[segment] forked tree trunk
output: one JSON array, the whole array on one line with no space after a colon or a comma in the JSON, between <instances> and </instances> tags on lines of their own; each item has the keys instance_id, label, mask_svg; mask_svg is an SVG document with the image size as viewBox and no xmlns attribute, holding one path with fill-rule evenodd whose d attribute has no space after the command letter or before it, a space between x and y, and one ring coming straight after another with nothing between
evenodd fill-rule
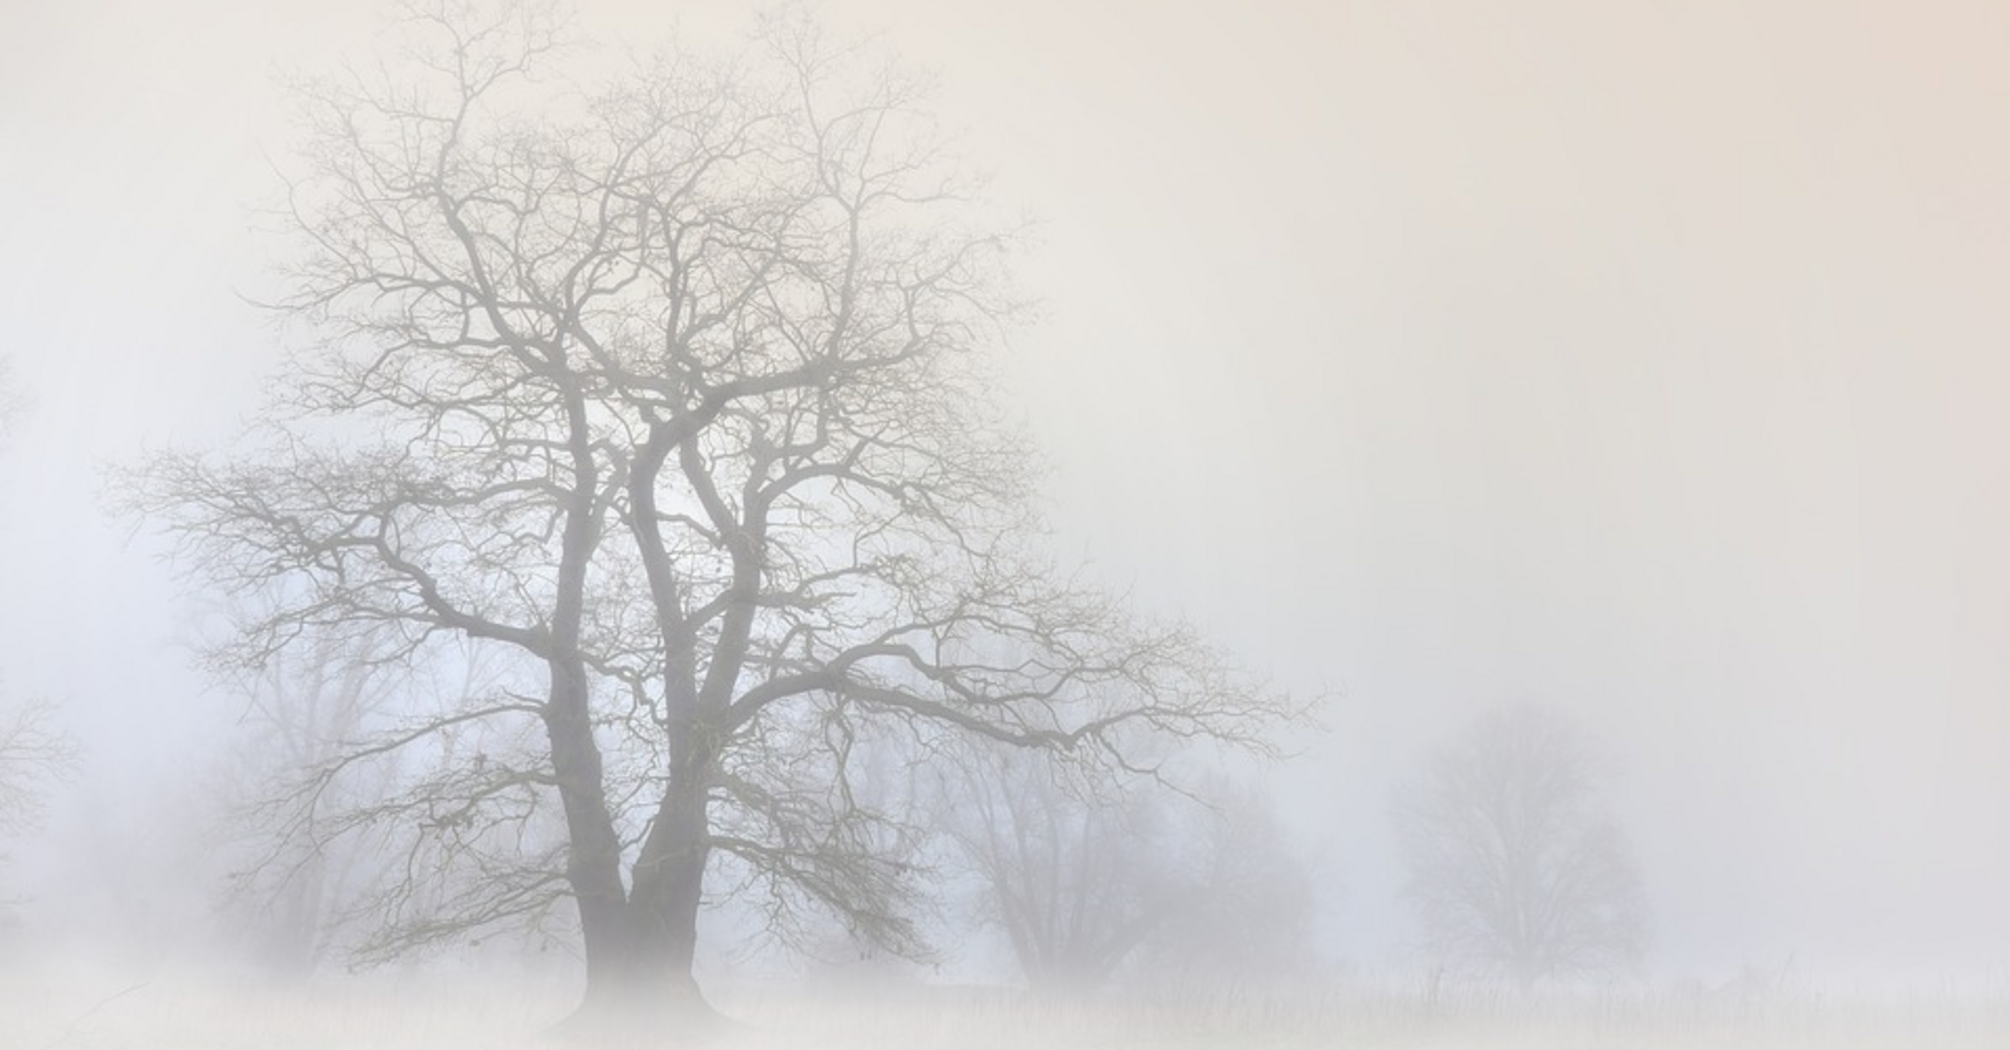
<instances>
[{"instance_id":1,"label":"forked tree trunk","mask_svg":"<svg viewBox=\"0 0 2010 1050\"><path fill-rule=\"evenodd\" d=\"M625 961L633 953L634 933L626 914L626 898L621 879L620 844L605 797L602 758L592 733L584 662L574 657L550 660L551 688L544 715L556 781L567 826L568 845L566 877L580 912L589 990L612 982L626 968Z\"/></svg>"},{"instance_id":2,"label":"forked tree trunk","mask_svg":"<svg viewBox=\"0 0 2010 1050\"><path fill-rule=\"evenodd\" d=\"M568 670L554 661L551 699L545 718L570 841L567 877L578 904L582 926L587 980L583 1002L561 1030L590 1039L639 1026L667 1026L683 1032L718 1020L697 987L693 970L704 870L708 857L706 794L711 756L707 748L682 750L633 870L632 888L624 888L620 843L604 791L602 758L590 731L583 664Z\"/></svg>"},{"instance_id":3,"label":"forked tree trunk","mask_svg":"<svg viewBox=\"0 0 2010 1050\"><path fill-rule=\"evenodd\" d=\"M698 913L702 898L703 876L709 853L703 784L686 775L673 775L636 863L629 905L633 926L640 940L635 960L644 995L663 998L672 1008L706 1010L695 981L694 970Z\"/></svg>"},{"instance_id":4,"label":"forked tree trunk","mask_svg":"<svg viewBox=\"0 0 2010 1050\"><path fill-rule=\"evenodd\" d=\"M696 732L688 720L674 717L669 732L672 760L669 778L634 868L629 904L634 927L641 939L636 961L648 984L678 1007L705 1010L693 973L697 937L697 916L702 900L703 878L710 851L707 790L715 756L703 733Z\"/></svg>"}]
</instances>

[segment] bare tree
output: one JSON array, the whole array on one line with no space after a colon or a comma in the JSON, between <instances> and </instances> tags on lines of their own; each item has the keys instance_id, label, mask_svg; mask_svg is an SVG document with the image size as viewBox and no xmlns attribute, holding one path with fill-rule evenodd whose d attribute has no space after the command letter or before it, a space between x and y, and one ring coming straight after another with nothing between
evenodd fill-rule
<instances>
[{"instance_id":1,"label":"bare tree","mask_svg":"<svg viewBox=\"0 0 2010 1050\"><path fill-rule=\"evenodd\" d=\"M0 438L6 438L10 424L19 413L24 397L15 385L12 375L12 363L8 358L0 357Z\"/></svg>"},{"instance_id":2,"label":"bare tree","mask_svg":"<svg viewBox=\"0 0 2010 1050\"><path fill-rule=\"evenodd\" d=\"M1005 934L1021 973L1035 991L1080 991L1102 984L1158 929L1197 896L1196 882L1177 857L1177 827L1163 795L1137 786L1082 778L1075 769L1046 761L1037 754L981 746L944 775L937 820L979 888L983 918Z\"/></svg>"},{"instance_id":3,"label":"bare tree","mask_svg":"<svg viewBox=\"0 0 2010 1050\"><path fill-rule=\"evenodd\" d=\"M69 777L75 767L77 752L76 741L58 727L56 708L47 701L37 700L11 705L0 696L0 850L7 841L35 831L44 819L49 788ZM0 919L11 922L20 899L0 896ZM6 852L0 852L0 866L8 860Z\"/></svg>"},{"instance_id":4,"label":"bare tree","mask_svg":"<svg viewBox=\"0 0 2010 1050\"><path fill-rule=\"evenodd\" d=\"M1271 981L1303 978L1317 963L1313 937L1318 903L1311 874L1279 822L1271 798L1256 786L1216 777L1182 807L1181 851L1198 891L1145 943L1141 966L1157 978L1213 986L1229 981Z\"/></svg>"},{"instance_id":5,"label":"bare tree","mask_svg":"<svg viewBox=\"0 0 2010 1050\"><path fill-rule=\"evenodd\" d=\"M401 872L411 864L434 865L429 843L405 826L373 818L358 827L355 816L397 807L413 774L413 756L395 750L361 760L348 753L355 744L440 704L438 696L472 696L492 673L473 652L460 661L442 658L425 674L378 657L388 642L379 629L344 635L324 633L299 640L255 669L235 668L223 683L243 694L245 706L233 745L219 769L226 846L234 860L223 905L241 924L266 973L283 978L304 977L335 947L363 953L377 947L382 929L370 919L392 910L417 921L434 910L436 899L409 899ZM479 740L455 741L479 749Z\"/></svg>"},{"instance_id":6,"label":"bare tree","mask_svg":"<svg viewBox=\"0 0 2010 1050\"><path fill-rule=\"evenodd\" d=\"M320 85L307 95L310 140L284 218L304 245L279 309L319 337L272 386L272 410L229 458L164 454L133 472L134 504L180 535L185 562L211 586L277 588L288 601L246 624L218 655L254 667L312 632L380 625L399 641L384 657L420 666L453 640L505 652L515 678L364 736L316 772L327 783L351 763L402 750L432 769L397 800L352 816L400 822L482 872L466 894L384 942L407 945L546 915L559 899L577 906L592 1011L633 1001L700 1003L691 974L698 910L708 892L765 893L779 914L819 907L892 951L919 950L897 858L880 853L879 815L850 795L848 770L863 726L927 739L947 729L1121 769L1155 742L1204 737L1264 749L1268 729L1300 707L1241 681L1183 625L1141 624L1032 553L1024 447L997 420L982 354L1010 305L998 292L1003 238L987 230L906 81L788 18L768 25L758 52L718 67L676 56L600 86L554 84L555 27L532 10L482 22L433 10L411 19L422 41L406 66ZM556 804L566 833L558 849L502 849ZM453 743L478 726L499 744L473 755Z\"/></svg>"},{"instance_id":7,"label":"bare tree","mask_svg":"<svg viewBox=\"0 0 2010 1050\"><path fill-rule=\"evenodd\" d=\"M1192 793L1146 778L1127 784L1084 778L1036 753L985 748L946 779L935 819L979 889L982 919L1005 934L1021 973L1036 991L1086 991L1130 969L1159 980L1272 977L1309 961L1310 880L1285 848L1282 834L1260 796L1217 775Z\"/></svg>"},{"instance_id":8,"label":"bare tree","mask_svg":"<svg viewBox=\"0 0 2010 1050\"><path fill-rule=\"evenodd\" d=\"M11 703L0 691L0 836L12 837L34 829L44 816L48 788L72 772L77 758L77 742L59 728L56 706L42 699ZM12 383L10 360L0 356L0 439L5 437L10 423L24 401Z\"/></svg>"},{"instance_id":9,"label":"bare tree","mask_svg":"<svg viewBox=\"0 0 2010 1050\"><path fill-rule=\"evenodd\" d=\"M841 986L906 982L921 975L923 965L942 962L939 942L928 935L943 930L945 897L938 881L945 874L930 812L939 800L939 779L930 767L954 758L936 748L920 745L906 727L885 727L861 721L847 747L851 754L842 771L845 808L864 816L858 822L862 851L873 856L896 858L888 888L901 900L901 914L916 927L916 941L899 951L833 913L803 915L785 907L787 899L753 894L770 908L763 917L768 938L798 949L814 967L809 972L818 980Z\"/></svg>"},{"instance_id":10,"label":"bare tree","mask_svg":"<svg viewBox=\"0 0 2010 1050\"><path fill-rule=\"evenodd\" d=\"M44 813L47 787L68 773L76 758L75 742L57 728L55 706L45 701L32 701L0 709L0 835L17 835L37 827Z\"/></svg>"},{"instance_id":11,"label":"bare tree","mask_svg":"<svg viewBox=\"0 0 2010 1050\"><path fill-rule=\"evenodd\" d=\"M1598 808L1596 766L1578 731L1561 717L1532 706L1493 711L1436 753L1396 798L1393 811L1409 879L1406 893L1424 927L1428 946L1443 966L1460 968L1481 977L1510 979L1525 991L1543 979L1615 972L1637 962L1645 940L1644 902L1639 879L1621 831Z\"/></svg>"},{"instance_id":12,"label":"bare tree","mask_svg":"<svg viewBox=\"0 0 2010 1050\"><path fill-rule=\"evenodd\" d=\"M293 652L279 654L256 672L240 678L247 704L237 739L220 771L225 799L227 836L252 840L241 845L256 859L231 874L226 907L243 923L263 972L282 978L303 977L317 965L328 938L331 903L344 897L342 884L360 852L320 842L315 814L272 813L274 795L285 797L283 784L332 760L363 731L369 718L391 700L385 669L344 650L349 648L326 636ZM256 837L270 825L299 831L276 843Z\"/></svg>"}]
</instances>

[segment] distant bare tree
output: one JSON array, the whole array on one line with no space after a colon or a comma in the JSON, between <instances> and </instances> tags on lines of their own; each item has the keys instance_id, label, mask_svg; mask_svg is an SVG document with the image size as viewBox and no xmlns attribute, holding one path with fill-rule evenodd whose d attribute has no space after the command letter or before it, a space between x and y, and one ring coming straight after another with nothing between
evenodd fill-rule
<instances>
[{"instance_id":1,"label":"distant bare tree","mask_svg":"<svg viewBox=\"0 0 2010 1050\"><path fill-rule=\"evenodd\" d=\"M946 777L938 819L979 886L984 918L1005 934L1021 973L1035 990L1082 990L1104 983L1159 928L1199 895L1193 876L1179 861L1176 826L1164 797L1142 786L1081 779L1078 771L1035 754L978 747Z\"/></svg>"},{"instance_id":2,"label":"distant bare tree","mask_svg":"<svg viewBox=\"0 0 2010 1050\"><path fill-rule=\"evenodd\" d=\"M135 506L173 529L203 582L231 590L274 587L289 600L245 624L219 655L253 668L319 631L382 627L399 643L379 657L418 668L469 645L505 653L512 680L365 733L317 773L323 784L394 751L424 770L388 804L353 808L349 828L396 822L477 876L440 909L393 914L387 949L538 919L563 900L575 906L586 954L588 1012L701 1001L692 977L698 912L708 892L764 893L781 916L816 907L892 951L918 950L899 857L886 855L882 822L847 790L863 727L926 738L945 731L1068 754L1083 767L1129 767L1140 748L1200 737L1258 749L1298 705L1243 682L1184 625L1140 624L1110 599L1077 587L1028 548L1026 450L999 422L980 354L1011 305L998 289L1002 246L939 149L910 84L791 18L770 23L760 52L722 66L675 57L601 87L553 84L556 27L532 8L485 20L440 7L413 17L413 62L313 90L309 144L286 218L304 246L281 309L320 338L274 385L265 424L225 459L165 454L132 473ZM555 808L565 833L551 848L531 832Z\"/></svg>"},{"instance_id":3,"label":"distant bare tree","mask_svg":"<svg viewBox=\"0 0 2010 1050\"><path fill-rule=\"evenodd\" d=\"M9 704L0 696L0 866L7 864L6 841L28 834L39 827L45 814L48 789L69 776L75 765L77 749L74 740L57 727L55 706L39 699L22 704ZM0 893L0 920L12 923L20 898Z\"/></svg>"},{"instance_id":4,"label":"distant bare tree","mask_svg":"<svg viewBox=\"0 0 2010 1050\"><path fill-rule=\"evenodd\" d=\"M954 847L950 852L978 885L982 921L1004 932L1023 977L1037 990L1082 990L1104 984L1124 970L1155 979L1274 977L1310 961L1311 880L1291 854L1261 795L1220 777L1203 777L1196 791L1173 790L1156 778L1090 779L1039 754L986 748L958 765L939 793L936 824Z\"/></svg>"},{"instance_id":5,"label":"distant bare tree","mask_svg":"<svg viewBox=\"0 0 2010 1050\"><path fill-rule=\"evenodd\" d=\"M787 902L769 895L765 927L771 938L801 948L815 967L811 972L820 980L841 985L898 982L918 977L923 965L942 961L936 944L928 939L927 932L939 928L943 901L934 882L943 874L929 813L938 779L929 772L930 764L942 758L904 732L886 732L872 723L859 723L838 786L847 807L859 815L858 831L872 855L899 859L889 873L889 891L916 930L916 941L896 952L866 931L854 928L840 914L802 914L776 906ZM745 899L764 899L758 895L740 895Z\"/></svg>"},{"instance_id":6,"label":"distant bare tree","mask_svg":"<svg viewBox=\"0 0 2010 1050\"><path fill-rule=\"evenodd\" d=\"M5 437L14 418L19 413L23 397L13 381L12 372L12 363L8 358L0 357L0 439Z\"/></svg>"},{"instance_id":7,"label":"distant bare tree","mask_svg":"<svg viewBox=\"0 0 2010 1050\"><path fill-rule=\"evenodd\" d=\"M1617 972L1637 962L1645 937L1644 898L1625 838L1598 806L1596 766L1578 731L1561 717L1531 706L1493 712L1439 750L1395 798L1393 812L1409 877L1406 893L1424 928L1427 945L1441 963L1478 976L1511 980L1524 991L1543 979Z\"/></svg>"},{"instance_id":8,"label":"distant bare tree","mask_svg":"<svg viewBox=\"0 0 2010 1050\"><path fill-rule=\"evenodd\" d=\"M1318 904L1312 873L1291 845L1268 795L1254 786L1217 777L1202 786L1198 799L1183 799L1179 848L1198 891L1150 937L1144 948L1143 967L1158 978L1212 984L1233 980L1269 981L1302 978L1317 962L1313 933Z\"/></svg>"},{"instance_id":9,"label":"distant bare tree","mask_svg":"<svg viewBox=\"0 0 2010 1050\"><path fill-rule=\"evenodd\" d=\"M274 654L258 668L227 668L226 684L242 692L246 706L237 735L220 773L226 798L227 833L239 858L230 874L226 908L241 920L266 973L283 978L305 976L360 918L379 918L389 910L388 896L416 914L432 903L393 888L411 879L411 868L432 866L425 847L390 822L375 828L351 828L354 814L394 809L408 778L404 756L392 751L366 760L350 753L358 742L440 704L440 693L457 699L477 692L484 673L473 656L457 668L443 660L439 670L457 680L440 684L378 654L394 641L376 630L345 634L322 632ZM364 950L382 930L371 928L349 950Z\"/></svg>"},{"instance_id":10,"label":"distant bare tree","mask_svg":"<svg viewBox=\"0 0 2010 1050\"><path fill-rule=\"evenodd\" d=\"M303 976L317 965L328 937L330 902L343 897L345 843L322 843L317 834L315 806L299 817L271 812L273 794L285 794L281 785L332 760L365 729L368 718L389 700L385 669L344 651L347 647L325 637L295 653L280 654L254 674L243 676L248 707L224 770L232 837L256 836L272 823L284 830L282 843L254 840L244 846L255 860L232 874L228 906L246 926L262 971L283 979Z\"/></svg>"},{"instance_id":11,"label":"distant bare tree","mask_svg":"<svg viewBox=\"0 0 2010 1050\"><path fill-rule=\"evenodd\" d=\"M495 696L502 670L484 660L497 652L445 646L422 667L384 654L398 649L396 633L367 623L347 632L324 630L303 636L254 667L223 666L226 683L244 693L247 707L222 773L231 856L225 908L240 921L267 973L283 979L302 977L332 951L369 963L434 946L446 932L501 924L480 919L499 894L499 881L543 878L543 865L523 858L553 852L564 839L558 814L527 769L532 761L506 727L477 719L430 734L423 747L383 745L422 725ZM543 946L574 931L548 909L524 905L511 929Z\"/></svg>"},{"instance_id":12,"label":"distant bare tree","mask_svg":"<svg viewBox=\"0 0 2010 1050\"><path fill-rule=\"evenodd\" d=\"M0 705L0 834L17 835L37 827L44 813L48 786L67 775L76 758L76 742L57 728L55 707L48 702L39 700L13 705Z\"/></svg>"},{"instance_id":13,"label":"distant bare tree","mask_svg":"<svg viewBox=\"0 0 2010 1050\"><path fill-rule=\"evenodd\" d=\"M78 750L74 739L59 729L55 705L40 699L12 703L0 691L0 836L15 836L36 828L44 815L47 789L74 770ZM22 397L12 384L10 360L0 356L0 438L5 438L9 424L22 405Z\"/></svg>"}]
</instances>

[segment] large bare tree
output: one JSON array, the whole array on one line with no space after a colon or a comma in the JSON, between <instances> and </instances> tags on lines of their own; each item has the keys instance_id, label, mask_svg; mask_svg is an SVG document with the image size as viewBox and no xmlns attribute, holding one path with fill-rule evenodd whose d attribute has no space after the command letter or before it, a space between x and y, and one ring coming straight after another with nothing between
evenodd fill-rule
<instances>
[{"instance_id":1,"label":"large bare tree","mask_svg":"<svg viewBox=\"0 0 2010 1050\"><path fill-rule=\"evenodd\" d=\"M1440 749L1396 796L1393 810L1409 881L1406 891L1439 963L1481 977L1507 979L1526 990L1543 979L1613 973L1637 961L1645 939L1644 899L1639 878L1622 833L1599 806L1597 766L1578 729L1560 716L1540 708L1524 706L1493 711Z\"/></svg>"},{"instance_id":2,"label":"large bare tree","mask_svg":"<svg viewBox=\"0 0 2010 1050\"><path fill-rule=\"evenodd\" d=\"M514 8L486 21L438 11L413 14L411 58L310 89L308 134L283 218L303 246L278 308L314 339L273 382L264 422L228 455L163 454L132 472L136 506L179 534L186 563L209 585L284 594L270 613L247 621L218 656L254 666L317 632L379 626L398 640L376 658L421 663L466 642L500 651L525 674L354 741L309 779L400 749L433 761L439 772L383 813L444 841L481 841L489 891L401 931L414 942L547 913L561 899L576 905L586 961L589 1006L699 1001L691 975L699 910L708 891L765 892L778 910L821 907L876 944L915 950L899 859L881 853L880 815L849 792L853 744L865 726L929 740L948 730L1121 770L1173 739L1204 737L1261 748L1271 725L1299 708L1242 682L1185 626L1142 623L1036 556L1023 445L999 421L984 357L1011 306L1000 293L1002 239L939 148L910 84L858 49L830 48L800 19L769 22L756 48L726 64L671 56L594 86L558 78L556 26ZM548 864L528 847L506 868L494 827L524 827L555 802L565 839ZM476 757L442 744L476 724L515 746Z\"/></svg>"}]
</instances>

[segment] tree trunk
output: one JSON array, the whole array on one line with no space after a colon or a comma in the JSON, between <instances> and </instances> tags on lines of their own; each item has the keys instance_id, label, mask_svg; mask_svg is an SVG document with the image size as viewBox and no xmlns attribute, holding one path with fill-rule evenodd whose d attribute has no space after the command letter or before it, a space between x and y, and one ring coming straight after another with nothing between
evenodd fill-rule
<instances>
[{"instance_id":1,"label":"tree trunk","mask_svg":"<svg viewBox=\"0 0 2010 1050\"><path fill-rule=\"evenodd\" d=\"M579 793L584 819L576 819L570 797L565 811L574 837L568 875L578 898L585 937L587 988L579 1010L560 1027L560 1034L590 1041L674 1033L683 1035L714 1026L721 1020L706 1002L695 981L696 924L709 850L706 789L712 757L708 748L690 748L691 733L672 733L686 743L679 756L633 870L632 889L622 893L619 846L599 783L599 751L591 749L591 762L574 762L581 775L590 764L596 791ZM584 745L570 749L576 760L591 747L590 724L566 727L567 733L584 733ZM555 765L560 751L558 721L552 718ZM605 831L605 848L591 848ZM567 777L560 775L562 796Z\"/></svg>"},{"instance_id":2,"label":"tree trunk","mask_svg":"<svg viewBox=\"0 0 2010 1050\"><path fill-rule=\"evenodd\" d=\"M568 843L566 878L579 908L587 973L587 1000L589 1004L627 983L638 939L622 882L620 843L605 796L602 758L592 734L584 663L575 656L550 660L551 690L544 717L551 748L553 769L567 825Z\"/></svg>"},{"instance_id":3,"label":"tree trunk","mask_svg":"<svg viewBox=\"0 0 2010 1050\"><path fill-rule=\"evenodd\" d=\"M700 1009L704 1005L693 974L697 936L697 916L701 904L705 868L709 858L708 790L714 754L702 735L688 724L672 726L670 735L673 757L670 777L635 866L630 906L645 942L641 955L666 993Z\"/></svg>"}]
</instances>

